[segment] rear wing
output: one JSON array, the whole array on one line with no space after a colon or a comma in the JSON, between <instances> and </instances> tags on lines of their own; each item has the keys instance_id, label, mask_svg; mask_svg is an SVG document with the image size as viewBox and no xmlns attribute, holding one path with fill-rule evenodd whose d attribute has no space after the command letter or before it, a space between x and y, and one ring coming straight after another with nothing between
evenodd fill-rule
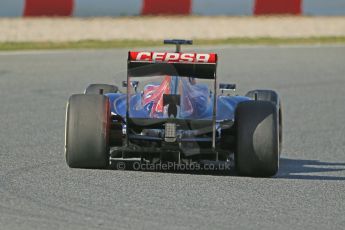
<instances>
[{"instance_id":1,"label":"rear wing","mask_svg":"<svg viewBox=\"0 0 345 230\"><path fill-rule=\"evenodd\" d=\"M128 73L130 76L137 77L151 75L155 74L166 75L174 75L198 78L211 79L216 79L217 58L217 54L213 53L192 53L148 52L134 52L130 51L128 54Z\"/></svg>"}]
</instances>

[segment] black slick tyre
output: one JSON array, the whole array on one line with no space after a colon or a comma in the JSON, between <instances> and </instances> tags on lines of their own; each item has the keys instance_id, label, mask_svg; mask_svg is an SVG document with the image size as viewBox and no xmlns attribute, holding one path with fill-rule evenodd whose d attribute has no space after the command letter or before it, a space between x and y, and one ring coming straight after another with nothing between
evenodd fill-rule
<instances>
[{"instance_id":1,"label":"black slick tyre","mask_svg":"<svg viewBox=\"0 0 345 230\"><path fill-rule=\"evenodd\" d=\"M236 135L236 139L235 162L238 174L240 175L256 177L269 177L273 176L277 173L279 166L279 131L277 107L272 103L268 101L247 101L239 103L235 113Z\"/></svg>"},{"instance_id":2,"label":"black slick tyre","mask_svg":"<svg viewBox=\"0 0 345 230\"><path fill-rule=\"evenodd\" d=\"M69 167L74 168L96 168L100 169L108 167L109 162L109 140L110 118L110 114L109 99L103 95L95 95L91 94L87 95L83 94L77 94L70 97L67 105L66 114L65 139L65 151L66 161Z\"/></svg>"}]
</instances>

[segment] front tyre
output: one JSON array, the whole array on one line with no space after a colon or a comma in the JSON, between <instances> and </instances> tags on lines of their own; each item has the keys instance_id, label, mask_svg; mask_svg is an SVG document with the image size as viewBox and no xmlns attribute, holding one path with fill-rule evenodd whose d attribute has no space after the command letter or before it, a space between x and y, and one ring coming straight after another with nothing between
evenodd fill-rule
<instances>
[{"instance_id":1,"label":"front tyre","mask_svg":"<svg viewBox=\"0 0 345 230\"><path fill-rule=\"evenodd\" d=\"M65 149L66 161L69 167L74 168L97 168L102 169L107 167L109 163L109 138L110 116L109 98L103 95L87 94L89 95L81 94L77 94L70 97L67 105L66 116L65 139Z\"/></svg>"},{"instance_id":2,"label":"front tyre","mask_svg":"<svg viewBox=\"0 0 345 230\"><path fill-rule=\"evenodd\" d=\"M277 173L279 166L279 128L277 107L272 103L268 101L247 101L239 103L236 109L235 117L236 127L236 143L235 160L237 171L240 175L256 177L269 177L273 176Z\"/></svg>"}]
</instances>

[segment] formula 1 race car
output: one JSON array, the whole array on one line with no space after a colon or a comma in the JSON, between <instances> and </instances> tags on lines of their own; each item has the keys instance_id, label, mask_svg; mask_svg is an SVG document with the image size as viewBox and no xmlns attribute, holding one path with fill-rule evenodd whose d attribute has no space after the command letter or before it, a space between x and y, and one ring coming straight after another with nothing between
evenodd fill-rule
<instances>
[{"instance_id":1,"label":"formula 1 race car","mask_svg":"<svg viewBox=\"0 0 345 230\"><path fill-rule=\"evenodd\" d=\"M218 84L216 71L217 67L217 53L182 53L179 48L184 44L193 44L190 40L165 40L165 44L176 44L176 52L128 52L127 80L122 82L122 86L126 88L126 93L121 93L118 86L103 84L93 84L88 86L84 94L76 94L71 96L68 101L66 115L65 150L67 165L72 168L106 168L115 159L139 158L143 161L152 163L163 162L175 162L179 164L187 164L204 161L227 162L232 161L238 174L247 176L260 177L269 177L274 175L278 172L282 138L282 115L281 102L277 92L270 90L254 90L249 92L244 96L231 95L228 91L236 89L236 84Z\"/></svg>"}]
</instances>

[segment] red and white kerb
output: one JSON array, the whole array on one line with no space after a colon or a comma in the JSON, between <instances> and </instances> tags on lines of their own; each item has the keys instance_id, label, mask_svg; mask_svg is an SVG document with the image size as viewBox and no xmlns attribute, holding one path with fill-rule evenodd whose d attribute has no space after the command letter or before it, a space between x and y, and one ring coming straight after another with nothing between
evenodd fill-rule
<instances>
[{"instance_id":1,"label":"red and white kerb","mask_svg":"<svg viewBox=\"0 0 345 230\"><path fill-rule=\"evenodd\" d=\"M125 0L37 0L0 0L0 17L14 17L23 16L27 17L48 16L72 16L76 17L85 16L113 16L136 15L189 15L193 14L200 15L257 15L278 14L299 15L303 14L310 15L344 15L344 0L248 0Z\"/></svg>"}]
</instances>

